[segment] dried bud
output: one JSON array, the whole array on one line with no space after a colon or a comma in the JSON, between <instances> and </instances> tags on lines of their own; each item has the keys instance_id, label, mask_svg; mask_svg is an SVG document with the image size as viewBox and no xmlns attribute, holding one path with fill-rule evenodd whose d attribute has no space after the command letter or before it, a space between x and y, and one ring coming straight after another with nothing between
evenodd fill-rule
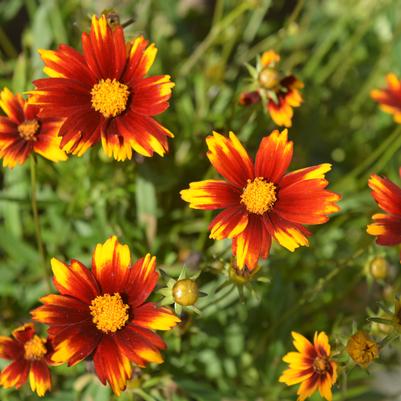
<instances>
[{"instance_id":1,"label":"dried bud","mask_svg":"<svg viewBox=\"0 0 401 401\"><path fill-rule=\"evenodd\" d=\"M351 358L358 364L366 369L372 361L379 356L379 347L377 343L371 339L367 333L363 331L357 331L354 335L349 338L346 349Z\"/></svg>"},{"instance_id":2,"label":"dried bud","mask_svg":"<svg viewBox=\"0 0 401 401\"><path fill-rule=\"evenodd\" d=\"M173 293L174 301L178 304L184 306L190 306L195 304L199 296L199 290L197 285L195 281L191 279L183 279L176 282L173 287Z\"/></svg>"},{"instance_id":3,"label":"dried bud","mask_svg":"<svg viewBox=\"0 0 401 401\"><path fill-rule=\"evenodd\" d=\"M377 280L381 280L387 278L389 273L389 264L385 258L381 256L378 256L371 260L369 267L369 270L373 278Z\"/></svg>"},{"instance_id":4,"label":"dried bud","mask_svg":"<svg viewBox=\"0 0 401 401\"><path fill-rule=\"evenodd\" d=\"M260 102L261 98L258 91L254 91L250 92L245 92L241 93L239 100L239 102L241 105L248 106L255 104L259 102Z\"/></svg>"}]
</instances>

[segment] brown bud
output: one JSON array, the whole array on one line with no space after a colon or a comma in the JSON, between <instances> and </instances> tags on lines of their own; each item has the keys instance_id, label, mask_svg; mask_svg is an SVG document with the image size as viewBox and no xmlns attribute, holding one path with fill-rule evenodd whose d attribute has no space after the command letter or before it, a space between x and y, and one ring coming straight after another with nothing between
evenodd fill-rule
<instances>
[{"instance_id":1,"label":"brown bud","mask_svg":"<svg viewBox=\"0 0 401 401\"><path fill-rule=\"evenodd\" d=\"M371 339L367 333L363 331L357 331L354 335L349 338L346 348L348 353L353 360L362 367L367 368L372 361L379 356L379 347L377 343Z\"/></svg>"}]
</instances>

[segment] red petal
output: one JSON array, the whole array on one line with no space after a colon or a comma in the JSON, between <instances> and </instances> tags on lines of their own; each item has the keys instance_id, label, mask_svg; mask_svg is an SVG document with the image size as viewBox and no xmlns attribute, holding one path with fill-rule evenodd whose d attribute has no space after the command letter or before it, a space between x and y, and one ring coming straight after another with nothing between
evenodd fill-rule
<instances>
[{"instance_id":1,"label":"red petal","mask_svg":"<svg viewBox=\"0 0 401 401\"><path fill-rule=\"evenodd\" d=\"M13 337L21 343L23 343L23 344L32 339L35 334L35 330L34 325L33 323L28 323L21 326L19 327L12 332Z\"/></svg>"},{"instance_id":2,"label":"red petal","mask_svg":"<svg viewBox=\"0 0 401 401\"><path fill-rule=\"evenodd\" d=\"M9 337L4 336L0 336L0 358L4 359L13 360L18 359L19 357L24 355L24 349L21 343L20 343L13 339Z\"/></svg>"},{"instance_id":3,"label":"red petal","mask_svg":"<svg viewBox=\"0 0 401 401\"><path fill-rule=\"evenodd\" d=\"M0 107L9 118L17 125L21 123L25 120L25 117L23 109L25 101L20 94L14 95L8 88L4 88L0 93Z\"/></svg>"},{"instance_id":4,"label":"red petal","mask_svg":"<svg viewBox=\"0 0 401 401\"><path fill-rule=\"evenodd\" d=\"M6 388L14 387L18 389L26 382L28 376L30 365L30 363L23 358L21 358L16 360L9 365L1 371L0 380L0 385Z\"/></svg>"},{"instance_id":5,"label":"red petal","mask_svg":"<svg viewBox=\"0 0 401 401\"><path fill-rule=\"evenodd\" d=\"M100 380L105 385L106 381L110 384L114 393L118 396L126 387L127 379L131 378L132 372L131 365L129 359L121 352L112 336L104 336L98 346L94 356L94 364L96 372Z\"/></svg>"},{"instance_id":6,"label":"red petal","mask_svg":"<svg viewBox=\"0 0 401 401\"><path fill-rule=\"evenodd\" d=\"M217 171L225 178L234 184L241 188L245 187L248 179L254 179L253 163L247 152L233 132L230 133L228 138L214 131L212 136L208 136L206 140L209 150L207 153L208 158Z\"/></svg>"},{"instance_id":7,"label":"red petal","mask_svg":"<svg viewBox=\"0 0 401 401\"><path fill-rule=\"evenodd\" d=\"M242 207L238 206L234 206L226 209L221 212L213 219L209 225L209 230L211 231L210 238L219 240L227 238L232 238L238 235L243 232L246 228L248 224L248 214Z\"/></svg>"},{"instance_id":8,"label":"red petal","mask_svg":"<svg viewBox=\"0 0 401 401\"><path fill-rule=\"evenodd\" d=\"M32 361L30 370L29 375L30 386L32 391L37 393L38 396L41 397L45 395L45 393L51 389L51 378L50 371L48 367L44 361Z\"/></svg>"},{"instance_id":9,"label":"red petal","mask_svg":"<svg viewBox=\"0 0 401 401\"><path fill-rule=\"evenodd\" d=\"M292 159L293 151L293 142L287 140L287 130L283 130L280 134L276 129L268 136L263 138L261 142L256 156L255 169L255 176L265 178L268 182L278 183L288 168Z\"/></svg>"},{"instance_id":10,"label":"red petal","mask_svg":"<svg viewBox=\"0 0 401 401\"><path fill-rule=\"evenodd\" d=\"M369 234L377 236L376 241L377 244L387 246L401 244L401 218L397 216L393 216L382 214L376 214L372 216L373 222L372 224L368 225L367 230Z\"/></svg>"},{"instance_id":11,"label":"red petal","mask_svg":"<svg viewBox=\"0 0 401 401\"><path fill-rule=\"evenodd\" d=\"M389 213L401 216L401 188L395 184L390 180L384 177L380 177L376 175L372 175L369 180L369 187L371 188L373 197L376 201L380 208Z\"/></svg>"},{"instance_id":12,"label":"red petal","mask_svg":"<svg viewBox=\"0 0 401 401\"><path fill-rule=\"evenodd\" d=\"M158 308L154 303L147 303L135 308L133 317L132 321L135 325L147 328L154 330L168 330L174 327L178 323L180 322L180 319L168 309L163 307Z\"/></svg>"}]
</instances>

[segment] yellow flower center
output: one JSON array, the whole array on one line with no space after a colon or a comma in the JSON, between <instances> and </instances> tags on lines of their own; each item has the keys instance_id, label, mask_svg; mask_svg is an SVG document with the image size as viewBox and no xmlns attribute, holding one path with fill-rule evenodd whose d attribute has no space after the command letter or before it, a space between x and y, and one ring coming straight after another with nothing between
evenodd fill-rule
<instances>
[{"instance_id":1,"label":"yellow flower center","mask_svg":"<svg viewBox=\"0 0 401 401\"><path fill-rule=\"evenodd\" d=\"M276 188L274 184L270 182L266 182L262 177L256 177L253 181L249 180L247 186L245 187L241 196L241 202L245 205L248 212L257 214L262 215L266 212L272 208L277 199L276 196Z\"/></svg>"},{"instance_id":2,"label":"yellow flower center","mask_svg":"<svg viewBox=\"0 0 401 401\"><path fill-rule=\"evenodd\" d=\"M20 137L27 141L35 141L37 140L36 135L40 127L38 120L34 119L30 120L27 120L20 124L17 127Z\"/></svg>"},{"instance_id":3,"label":"yellow flower center","mask_svg":"<svg viewBox=\"0 0 401 401\"><path fill-rule=\"evenodd\" d=\"M128 312L129 306L123 303L122 299L119 293L115 293L114 295L106 294L98 296L91 301L91 305L89 306L93 319L92 319L98 329L106 333L111 332L115 332L125 326L129 316Z\"/></svg>"},{"instance_id":4,"label":"yellow flower center","mask_svg":"<svg viewBox=\"0 0 401 401\"><path fill-rule=\"evenodd\" d=\"M45 355L47 351L45 345L45 341L36 335L34 335L34 336L31 340L27 341L24 345L24 355L25 359L30 360L38 360L42 359Z\"/></svg>"},{"instance_id":5,"label":"yellow flower center","mask_svg":"<svg viewBox=\"0 0 401 401\"><path fill-rule=\"evenodd\" d=\"M113 80L107 79L101 79L98 83L94 85L91 91L91 101L93 109L100 112L105 118L114 117L125 111L129 95L130 94L128 86L114 79Z\"/></svg>"},{"instance_id":6,"label":"yellow flower center","mask_svg":"<svg viewBox=\"0 0 401 401\"><path fill-rule=\"evenodd\" d=\"M317 357L314 359L313 366L313 367L316 373L322 374L326 373L328 371L329 363L326 357Z\"/></svg>"}]
</instances>

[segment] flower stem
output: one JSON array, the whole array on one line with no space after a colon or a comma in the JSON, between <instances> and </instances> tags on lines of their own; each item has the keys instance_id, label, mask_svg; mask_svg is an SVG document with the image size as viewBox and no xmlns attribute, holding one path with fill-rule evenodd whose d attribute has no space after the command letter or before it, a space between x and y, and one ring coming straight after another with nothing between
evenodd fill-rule
<instances>
[{"instance_id":1,"label":"flower stem","mask_svg":"<svg viewBox=\"0 0 401 401\"><path fill-rule=\"evenodd\" d=\"M31 203L34 223L36 240L38 249L40 255L41 261L45 276L46 281L49 289L51 288L50 278L49 273L47 268L47 264L44 247L41 235L40 222L37 203L37 196L36 198L37 190L37 161L35 155L32 155L30 161L31 183Z\"/></svg>"}]
</instances>

